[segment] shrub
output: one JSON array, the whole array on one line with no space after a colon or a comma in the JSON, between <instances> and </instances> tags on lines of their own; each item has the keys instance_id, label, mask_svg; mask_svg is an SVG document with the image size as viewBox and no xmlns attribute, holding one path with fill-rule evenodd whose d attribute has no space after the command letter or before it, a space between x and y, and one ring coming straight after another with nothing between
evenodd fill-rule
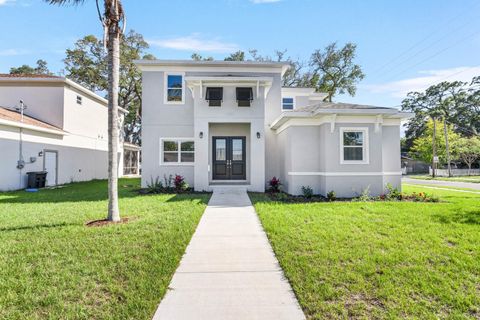
<instances>
[{"instance_id":1,"label":"shrub","mask_svg":"<svg viewBox=\"0 0 480 320\"><path fill-rule=\"evenodd\" d=\"M150 193L158 193L162 191L163 187L162 183L159 178L158 175L154 180L152 176L149 183L147 183L147 192Z\"/></svg>"},{"instance_id":2,"label":"shrub","mask_svg":"<svg viewBox=\"0 0 480 320\"><path fill-rule=\"evenodd\" d=\"M276 193L281 191L281 187L282 185L279 179L274 176L274 177L269 181L270 191Z\"/></svg>"},{"instance_id":3,"label":"shrub","mask_svg":"<svg viewBox=\"0 0 480 320\"><path fill-rule=\"evenodd\" d=\"M371 201L372 199L371 195L370 194L370 186L367 186L362 192L360 196L354 199L357 201L365 202L367 201Z\"/></svg>"},{"instance_id":4,"label":"shrub","mask_svg":"<svg viewBox=\"0 0 480 320\"><path fill-rule=\"evenodd\" d=\"M398 189L393 187L390 183L387 183L386 187L387 191L387 194L384 196L385 200L402 200L402 194Z\"/></svg>"},{"instance_id":5,"label":"shrub","mask_svg":"<svg viewBox=\"0 0 480 320\"><path fill-rule=\"evenodd\" d=\"M174 179L173 181L175 190L178 191L185 191L189 187L187 183L186 184L185 179L183 176L179 175L176 174Z\"/></svg>"},{"instance_id":6,"label":"shrub","mask_svg":"<svg viewBox=\"0 0 480 320\"><path fill-rule=\"evenodd\" d=\"M313 189L309 186L303 186L301 187L302 193L304 198L309 199L311 199L313 196Z\"/></svg>"},{"instance_id":7,"label":"shrub","mask_svg":"<svg viewBox=\"0 0 480 320\"><path fill-rule=\"evenodd\" d=\"M277 192L273 194L273 199L277 201L288 201L290 198L291 197L287 194L282 192Z\"/></svg>"},{"instance_id":8,"label":"shrub","mask_svg":"<svg viewBox=\"0 0 480 320\"><path fill-rule=\"evenodd\" d=\"M164 176L164 187L168 190L172 189L173 182L174 178L173 180L173 175L170 174L168 177L165 175Z\"/></svg>"},{"instance_id":9,"label":"shrub","mask_svg":"<svg viewBox=\"0 0 480 320\"><path fill-rule=\"evenodd\" d=\"M327 200L330 201L335 201L336 199L336 195L335 191L332 190L328 192L327 195Z\"/></svg>"}]
</instances>

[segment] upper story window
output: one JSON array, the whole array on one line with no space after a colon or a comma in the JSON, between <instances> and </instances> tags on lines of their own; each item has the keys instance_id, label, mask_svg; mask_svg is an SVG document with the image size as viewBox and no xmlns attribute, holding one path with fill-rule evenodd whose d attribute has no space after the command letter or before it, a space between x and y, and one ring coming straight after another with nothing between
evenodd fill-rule
<instances>
[{"instance_id":1,"label":"upper story window","mask_svg":"<svg viewBox=\"0 0 480 320\"><path fill-rule=\"evenodd\" d=\"M184 101L185 90L184 89L184 78L183 74L166 74L165 79L166 86L165 89L165 103L170 104L182 104Z\"/></svg>"},{"instance_id":2,"label":"upper story window","mask_svg":"<svg viewBox=\"0 0 480 320\"><path fill-rule=\"evenodd\" d=\"M285 97L283 98L282 99L282 110L293 110L294 108L294 98L289 97Z\"/></svg>"},{"instance_id":3,"label":"upper story window","mask_svg":"<svg viewBox=\"0 0 480 320\"><path fill-rule=\"evenodd\" d=\"M368 128L340 128L341 149L340 160L341 164L368 164Z\"/></svg>"},{"instance_id":4,"label":"upper story window","mask_svg":"<svg viewBox=\"0 0 480 320\"><path fill-rule=\"evenodd\" d=\"M78 95L76 97L76 103L80 105L82 105L82 96Z\"/></svg>"},{"instance_id":5,"label":"upper story window","mask_svg":"<svg viewBox=\"0 0 480 320\"><path fill-rule=\"evenodd\" d=\"M218 107L220 107L223 99L223 88L221 87L207 87L206 94L206 98L209 102L209 106Z\"/></svg>"},{"instance_id":6,"label":"upper story window","mask_svg":"<svg viewBox=\"0 0 480 320\"><path fill-rule=\"evenodd\" d=\"M194 140L189 140L165 139L161 139L162 152L161 157L162 163L175 164L190 164L194 163Z\"/></svg>"},{"instance_id":7,"label":"upper story window","mask_svg":"<svg viewBox=\"0 0 480 320\"><path fill-rule=\"evenodd\" d=\"M250 87L237 87L236 90L236 97L238 104L239 107L250 107L251 105L251 101L253 101L253 89Z\"/></svg>"}]
</instances>

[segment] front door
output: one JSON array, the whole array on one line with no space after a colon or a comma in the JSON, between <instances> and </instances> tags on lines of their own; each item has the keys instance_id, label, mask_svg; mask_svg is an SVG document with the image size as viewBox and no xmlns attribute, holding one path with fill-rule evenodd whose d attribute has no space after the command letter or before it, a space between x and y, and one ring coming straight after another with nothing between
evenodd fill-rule
<instances>
[{"instance_id":1,"label":"front door","mask_svg":"<svg viewBox=\"0 0 480 320\"><path fill-rule=\"evenodd\" d=\"M245 137L213 137L213 158L213 180L246 180L246 141Z\"/></svg>"}]
</instances>

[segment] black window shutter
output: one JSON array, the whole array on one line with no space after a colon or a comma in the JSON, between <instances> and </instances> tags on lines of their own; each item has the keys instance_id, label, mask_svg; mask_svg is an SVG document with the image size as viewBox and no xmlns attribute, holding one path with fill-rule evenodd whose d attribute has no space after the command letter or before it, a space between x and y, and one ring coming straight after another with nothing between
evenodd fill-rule
<instances>
[{"instance_id":1,"label":"black window shutter","mask_svg":"<svg viewBox=\"0 0 480 320\"><path fill-rule=\"evenodd\" d=\"M219 101L223 100L223 88L221 87L207 87L206 94L206 100L213 101Z\"/></svg>"},{"instance_id":2,"label":"black window shutter","mask_svg":"<svg viewBox=\"0 0 480 320\"><path fill-rule=\"evenodd\" d=\"M245 88L237 87L236 90L236 96L238 101L252 101L253 99L253 90L251 87Z\"/></svg>"}]
</instances>

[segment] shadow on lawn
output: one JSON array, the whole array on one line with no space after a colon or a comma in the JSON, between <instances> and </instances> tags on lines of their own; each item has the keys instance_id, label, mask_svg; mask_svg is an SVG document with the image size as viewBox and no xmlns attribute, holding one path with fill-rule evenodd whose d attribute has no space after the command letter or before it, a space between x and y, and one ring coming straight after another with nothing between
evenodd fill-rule
<instances>
[{"instance_id":1,"label":"shadow on lawn","mask_svg":"<svg viewBox=\"0 0 480 320\"><path fill-rule=\"evenodd\" d=\"M36 225L24 226L20 226L4 227L0 228L0 232L19 231L30 230L43 229L58 228L63 227L77 225L78 227L78 224L66 223L57 223L55 224L44 224Z\"/></svg>"},{"instance_id":2,"label":"shadow on lawn","mask_svg":"<svg viewBox=\"0 0 480 320\"><path fill-rule=\"evenodd\" d=\"M480 210L471 210L469 211L461 212L453 214L445 215L437 215L436 217L440 223L460 223L465 224L480 225Z\"/></svg>"},{"instance_id":3,"label":"shadow on lawn","mask_svg":"<svg viewBox=\"0 0 480 320\"><path fill-rule=\"evenodd\" d=\"M27 192L23 190L0 193L0 204L5 203L20 203L24 204L29 203L54 203L96 201L105 201L108 199L107 186L107 182L104 180L95 180L87 182L81 182L68 184L49 189L50 188L41 189L37 192ZM118 190L119 192L119 198L130 198L139 196L137 192L140 184L129 181L125 181L119 180ZM5 198L1 198L3 195Z\"/></svg>"}]
</instances>

